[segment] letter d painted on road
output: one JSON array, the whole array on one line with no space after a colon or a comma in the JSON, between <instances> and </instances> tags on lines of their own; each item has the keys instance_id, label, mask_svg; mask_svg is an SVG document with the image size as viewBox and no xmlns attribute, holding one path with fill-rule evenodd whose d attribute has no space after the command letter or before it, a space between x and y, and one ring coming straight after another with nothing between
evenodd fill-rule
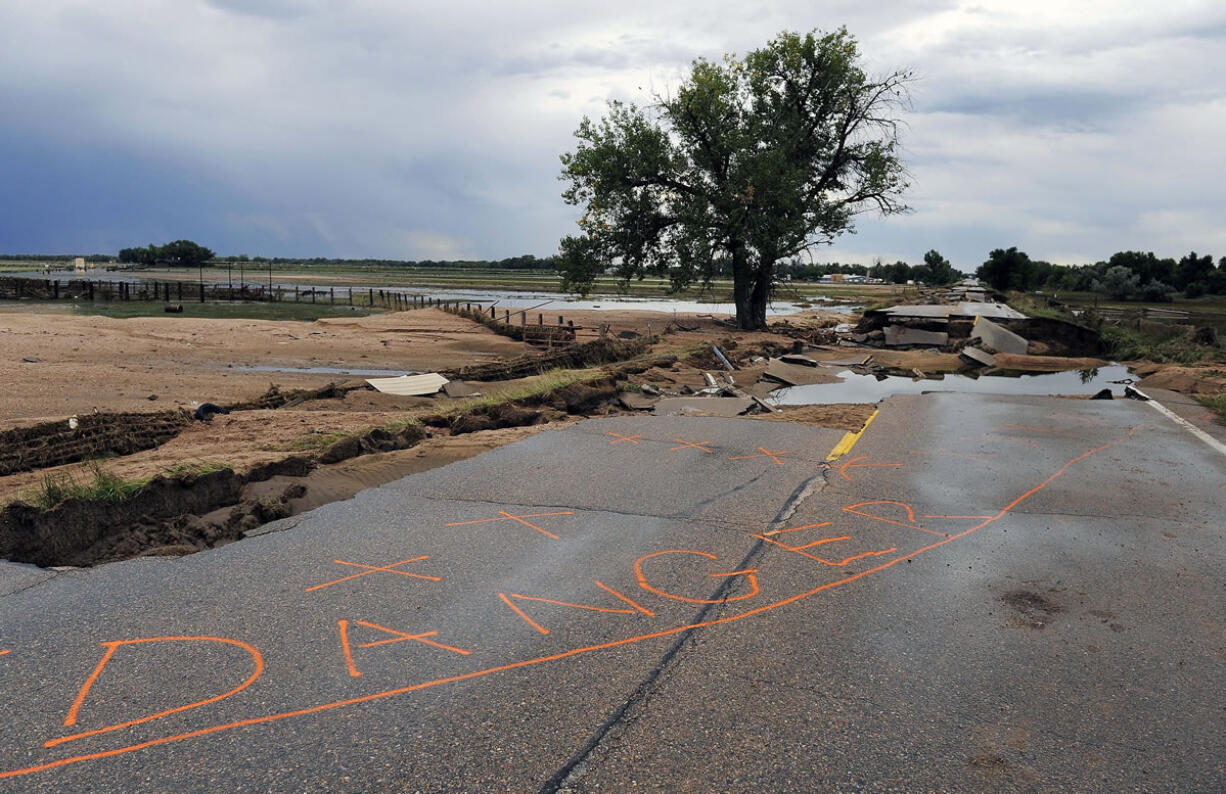
<instances>
[{"instance_id":1,"label":"letter d painted on road","mask_svg":"<svg viewBox=\"0 0 1226 794\"><path fill-rule=\"evenodd\" d=\"M80 689L67 714L63 726L68 727L75 725L82 707L91 689L118 650L125 646L136 646L154 643L197 642L209 642L233 645L242 649L251 655L254 669L246 680L222 694L130 720L105 726L100 728L47 741L43 746L50 747L79 739L125 728L157 719L176 713L197 708L223 700L245 689L257 680L265 669L262 656L256 648L242 641L226 638L199 636L168 636L104 642L99 644L107 649L102 658Z\"/></svg>"}]
</instances>

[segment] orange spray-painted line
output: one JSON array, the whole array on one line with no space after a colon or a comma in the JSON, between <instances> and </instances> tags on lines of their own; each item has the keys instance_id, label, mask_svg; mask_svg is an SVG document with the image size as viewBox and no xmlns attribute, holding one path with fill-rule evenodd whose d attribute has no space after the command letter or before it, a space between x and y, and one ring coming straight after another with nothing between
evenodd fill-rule
<instances>
[{"instance_id":1,"label":"orange spray-painted line","mask_svg":"<svg viewBox=\"0 0 1226 794\"><path fill-rule=\"evenodd\" d=\"M418 557L400 561L387 566L373 566L349 562L341 560L333 560L337 564L366 569L360 573L354 574L321 584L306 588L304 592L311 592L378 572L391 573L413 578L417 578L435 581L441 581L440 577L426 575L397 570L395 567L413 562L429 559L428 554Z\"/></svg>"},{"instance_id":2,"label":"orange spray-painted line","mask_svg":"<svg viewBox=\"0 0 1226 794\"><path fill-rule=\"evenodd\" d=\"M481 519L477 520L460 522L451 522L444 525L446 526L456 526L473 525L482 523L504 521L510 517L507 512L499 510L502 517ZM525 518L544 517L568 515L574 515L573 511L556 512L536 514L527 514L520 516L516 516L513 518Z\"/></svg>"},{"instance_id":3,"label":"orange spray-painted line","mask_svg":"<svg viewBox=\"0 0 1226 794\"><path fill-rule=\"evenodd\" d=\"M360 677L361 674L356 667L353 659L351 646L348 635L348 621L341 618L338 622L339 633L344 656L349 674L353 677Z\"/></svg>"},{"instance_id":4,"label":"orange spray-painted line","mask_svg":"<svg viewBox=\"0 0 1226 794\"><path fill-rule=\"evenodd\" d=\"M79 711L86 696L119 646L157 642L180 641L210 641L234 645L243 649L252 655L255 664L252 674L238 686L220 695L169 709L154 714L88 731L47 741L43 746L51 747L67 742L141 724L172 714L204 706L227 698L247 688L262 675L264 668L263 657L257 649L244 642L227 638L200 636L170 636L106 642L100 644L109 649L82 687L72 705L63 725L70 726L76 723Z\"/></svg>"},{"instance_id":5,"label":"orange spray-painted line","mask_svg":"<svg viewBox=\"0 0 1226 794\"><path fill-rule=\"evenodd\" d=\"M615 440L609 441L610 445L615 445L624 442L629 442L634 445L638 445L639 441L643 435L639 434L627 436L613 432L607 432L606 435L615 436Z\"/></svg>"},{"instance_id":6,"label":"orange spray-painted line","mask_svg":"<svg viewBox=\"0 0 1226 794\"><path fill-rule=\"evenodd\" d=\"M953 519L984 519L989 518L992 516L984 515L925 515L924 518Z\"/></svg>"},{"instance_id":7,"label":"orange spray-painted line","mask_svg":"<svg viewBox=\"0 0 1226 794\"><path fill-rule=\"evenodd\" d=\"M820 523L785 529L774 530L762 533L763 535L770 536L821 527L828 526L833 523L829 521Z\"/></svg>"},{"instance_id":8,"label":"orange spray-painted line","mask_svg":"<svg viewBox=\"0 0 1226 794\"><path fill-rule=\"evenodd\" d=\"M794 547L761 535L753 535L766 542L815 561L834 567L842 567L853 561L869 557L885 555L897 551L896 547L878 551L872 551L850 556L837 562L820 557L809 553L805 550L813 546L835 541L848 540L851 536L824 539L804 546Z\"/></svg>"},{"instance_id":9,"label":"orange spray-painted line","mask_svg":"<svg viewBox=\"0 0 1226 794\"><path fill-rule=\"evenodd\" d=\"M783 465L783 462L777 456L789 454L788 451L770 451L763 447L759 446L758 449L761 454L730 457L729 460L743 460L764 457L768 457L772 459L776 465Z\"/></svg>"},{"instance_id":10,"label":"orange spray-painted line","mask_svg":"<svg viewBox=\"0 0 1226 794\"><path fill-rule=\"evenodd\" d=\"M3 649L5 650L0 650L0 656L3 656L7 654L11 653L11 649Z\"/></svg>"},{"instance_id":11,"label":"orange spray-painted line","mask_svg":"<svg viewBox=\"0 0 1226 794\"><path fill-rule=\"evenodd\" d=\"M69 710L63 723L66 728L76 724L79 711L87 695L107 664L118 648L119 644L103 644L107 649L103 656L83 685L80 689Z\"/></svg>"},{"instance_id":12,"label":"orange spray-painted line","mask_svg":"<svg viewBox=\"0 0 1226 794\"><path fill-rule=\"evenodd\" d=\"M902 463L858 463L857 461L867 460L869 456L858 456L847 461L839 467L839 472L844 479L850 481L851 477L847 473L847 468L876 467L901 467Z\"/></svg>"},{"instance_id":13,"label":"orange spray-painted line","mask_svg":"<svg viewBox=\"0 0 1226 794\"><path fill-rule=\"evenodd\" d=\"M368 622L359 620L357 624L395 635L391 638L362 644L357 647L362 649L407 641L415 641L441 649L453 652L462 655L470 655L471 651L461 649L428 639L439 634L436 630L417 634L411 634Z\"/></svg>"},{"instance_id":14,"label":"orange spray-painted line","mask_svg":"<svg viewBox=\"0 0 1226 794\"><path fill-rule=\"evenodd\" d=\"M523 519L529 518L568 515L574 515L573 511L566 511L536 514L514 515L504 510L499 510L500 517L461 522L454 522L448 523L444 526L460 526L508 520L514 521L530 528L553 539L559 539L559 536Z\"/></svg>"},{"instance_id":15,"label":"orange spray-painted line","mask_svg":"<svg viewBox=\"0 0 1226 794\"><path fill-rule=\"evenodd\" d=\"M512 515L505 511L498 511L507 518L530 528L552 539L559 539L559 536L523 519L521 517Z\"/></svg>"},{"instance_id":16,"label":"orange spray-painted line","mask_svg":"<svg viewBox=\"0 0 1226 794\"><path fill-rule=\"evenodd\" d=\"M838 537L824 538L802 545L789 548L797 551L811 548L828 543L850 540L852 536L842 536Z\"/></svg>"},{"instance_id":17,"label":"orange spray-painted line","mask_svg":"<svg viewBox=\"0 0 1226 794\"><path fill-rule=\"evenodd\" d=\"M598 580L594 580L596 585L628 604L638 611L649 616L655 616L656 613L642 606L628 597L606 585Z\"/></svg>"},{"instance_id":18,"label":"orange spray-painted line","mask_svg":"<svg viewBox=\"0 0 1226 794\"><path fill-rule=\"evenodd\" d=\"M712 577L729 577L744 573L751 586L751 592L732 597L726 597L719 599L701 599L678 595L655 587L648 582L642 570L642 564L649 559L669 554L685 554L701 556L714 560L718 559L717 555L701 551L678 549L670 549L647 554L637 559L634 564L634 570L640 587L652 593L668 599L690 603L708 604L739 601L755 597L759 592L759 586L755 574L757 569L718 574L711 574Z\"/></svg>"},{"instance_id":19,"label":"orange spray-painted line","mask_svg":"<svg viewBox=\"0 0 1226 794\"><path fill-rule=\"evenodd\" d=\"M546 635L550 633L548 629L542 626L531 618L510 600L505 593L500 592L499 597L514 611L525 621L533 627L540 633Z\"/></svg>"},{"instance_id":20,"label":"orange spray-painted line","mask_svg":"<svg viewBox=\"0 0 1226 794\"><path fill-rule=\"evenodd\" d=\"M698 449L706 453L713 454L713 450L705 448L712 442L689 442L679 438L674 438L673 441L678 443L682 446L671 447L669 451L675 451L687 448L693 448Z\"/></svg>"},{"instance_id":21,"label":"orange spray-painted line","mask_svg":"<svg viewBox=\"0 0 1226 794\"><path fill-rule=\"evenodd\" d=\"M634 609L611 608L577 604L556 600L540 597L529 596L516 593L512 593L509 597L518 599L535 601L584 610L609 613L634 614Z\"/></svg>"},{"instance_id":22,"label":"orange spray-painted line","mask_svg":"<svg viewBox=\"0 0 1226 794\"><path fill-rule=\"evenodd\" d=\"M915 519L914 511L909 504L890 500L865 501L841 509L846 512L876 520L916 530L941 537L949 537L948 533L943 533L921 527L914 523ZM909 523L901 522L857 510L856 508L878 504L885 504L902 506L906 511Z\"/></svg>"},{"instance_id":23,"label":"orange spray-painted line","mask_svg":"<svg viewBox=\"0 0 1226 794\"><path fill-rule=\"evenodd\" d=\"M1019 496L988 519L963 531L873 567L780 600L751 609L745 612L598 644L573 649L550 655L523 660L338 701L216 725L109 750L60 759L32 766L0 772L0 780L17 777L93 760L118 756L146 749L246 727L266 724L384 699L443 685L479 678L512 670L549 663L598 651L742 620L787 606L829 590L844 586L972 534L1002 518L1027 499L1041 491L1077 463L1132 437L1142 425L1137 425L1121 438L1087 451L1065 463L1054 473L1037 485Z\"/></svg>"}]
</instances>

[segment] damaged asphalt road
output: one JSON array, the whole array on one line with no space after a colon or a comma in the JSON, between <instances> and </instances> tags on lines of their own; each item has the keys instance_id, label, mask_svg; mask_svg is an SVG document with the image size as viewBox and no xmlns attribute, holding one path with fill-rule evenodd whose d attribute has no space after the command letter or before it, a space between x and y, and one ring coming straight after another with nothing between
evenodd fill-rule
<instances>
[{"instance_id":1,"label":"damaged asphalt road","mask_svg":"<svg viewBox=\"0 0 1226 794\"><path fill-rule=\"evenodd\" d=\"M652 417L591 420L370 491L293 519L295 526L182 559L137 559L37 581L0 599L1 791L409 790L414 791L1180 790L1223 789L1226 724L1216 693L1226 684L1226 595L1219 572L1224 546L1220 491L1226 459L1139 403L940 394L889 400L849 452L827 464L842 431L741 419Z\"/></svg>"}]
</instances>

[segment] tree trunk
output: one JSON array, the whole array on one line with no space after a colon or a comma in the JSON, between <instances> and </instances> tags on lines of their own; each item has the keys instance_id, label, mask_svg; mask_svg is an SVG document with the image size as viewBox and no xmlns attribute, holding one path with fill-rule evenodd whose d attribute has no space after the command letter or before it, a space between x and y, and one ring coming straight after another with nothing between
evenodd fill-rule
<instances>
[{"instance_id":1,"label":"tree trunk","mask_svg":"<svg viewBox=\"0 0 1226 794\"><path fill-rule=\"evenodd\" d=\"M732 258L732 265L734 284L734 300L736 308L736 324L739 329L753 330L757 327L751 323L754 314L753 307L754 275L749 263L747 253L743 245L738 241L734 240L729 243L728 248Z\"/></svg>"},{"instance_id":2,"label":"tree trunk","mask_svg":"<svg viewBox=\"0 0 1226 794\"><path fill-rule=\"evenodd\" d=\"M745 330L761 330L766 328L766 312L773 275L773 262L768 263L763 262L756 270L747 268L746 277L736 284L738 293L737 318L738 328ZM746 292L744 310L739 299L739 292Z\"/></svg>"}]
</instances>

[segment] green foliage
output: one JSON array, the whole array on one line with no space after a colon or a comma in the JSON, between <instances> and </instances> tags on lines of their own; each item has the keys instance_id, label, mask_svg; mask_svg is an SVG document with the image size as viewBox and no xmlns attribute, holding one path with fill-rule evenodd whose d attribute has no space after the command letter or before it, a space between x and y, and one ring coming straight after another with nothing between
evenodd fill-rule
<instances>
[{"instance_id":1,"label":"green foliage","mask_svg":"<svg viewBox=\"0 0 1226 794\"><path fill-rule=\"evenodd\" d=\"M584 383L607 377L607 372L601 367L578 370L559 369L550 370L523 383L510 388L495 390L491 387L486 387L487 393L479 397L458 401L441 412L445 416L456 416L477 409L487 408L519 401L543 397L568 386L579 383Z\"/></svg>"},{"instance_id":2,"label":"green foliage","mask_svg":"<svg viewBox=\"0 0 1226 794\"><path fill-rule=\"evenodd\" d=\"M1177 277L1176 284L1181 288L1198 281L1206 281L1210 273L1215 270L1212 255L1198 256L1194 250L1180 260L1177 267Z\"/></svg>"},{"instance_id":3,"label":"green foliage","mask_svg":"<svg viewBox=\"0 0 1226 794\"><path fill-rule=\"evenodd\" d=\"M1044 283L1037 280L1034 265L1027 254L1014 247L1007 249L996 249L990 252L989 257L976 271L976 276L995 289L1002 291L1008 290L1029 291Z\"/></svg>"},{"instance_id":4,"label":"green foliage","mask_svg":"<svg viewBox=\"0 0 1226 794\"><path fill-rule=\"evenodd\" d=\"M924 262L929 272L929 278L925 280L930 284L939 285L950 284L958 280L959 274L945 258L937 250L931 249L924 256Z\"/></svg>"},{"instance_id":5,"label":"green foliage","mask_svg":"<svg viewBox=\"0 0 1226 794\"><path fill-rule=\"evenodd\" d=\"M767 298L775 284L775 264L850 231L854 214L873 209L887 215L906 210L899 199L907 184L899 153L896 116L907 104L905 71L871 79L860 65L857 43L844 28L827 35L784 33L740 61L728 56L718 63L698 59L674 96L662 97L648 109L612 101L605 117L596 122L584 117L577 131L578 149L562 156L565 201L585 207L580 234L562 239L557 262L566 289L587 293L599 273L614 272L625 282L651 274L669 279L674 290L708 282L720 269L732 272L739 327L763 328Z\"/></svg>"},{"instance_id":6,"label":"green foliage","mask_svg":"<svg viewBox=\"0 0 1226 794\"><path fill-rule=\"evenodd\" d=\"M1197 281L1187 285L1184 290L1184 298L1191 299L1200 298L1206 294L1207 290L1206 282L1202 281Z\"/></svg>"},{"instance_id":7,"label":"green foliage","mask_svg":"<svg viewBox=\"0 0 1226 794\"><path fill-rule=\"evenodd\" d=\"M1217 421L1222 424L1226 424L1226 393L1212 396L1197 396L1196 399L1217 414Z\"/></svg>"},{"instance_id":8,"label":"green foliage","mask_svg":"<svg viewBox=\"0 0 1226 794\"><path fill-rule=\"evenodd\" d=\"M148 266L161 265L194 267L203 264L214 257L214 252L189 240L177 240L161 246L151 244L146 248L127 248L119 250L118 261L122 263L134 263Z\"/></svg>"},{"instance_id":9,"label":"green foliage","mask_svg":"<svg viewBox=\"0 0 1226 794\"><path fill-rule=\"evenodd\" d=\"M1131 297L1135 292L1139 283L1139 277L1127 268L1120 266L1113 266L1107 270L1102 279L1094 281L1093 290L1118 300L1125 300Z\"/></svg>"},{"instance_id":10,"label":"green foliage","mask_svg":"<svg viewBox=\"0 0 1226 794\"><path fill-rule=\"evenodd\" d=\"M1173 292L1173 288L1161 281L1153 280L1139 287L1135 292L1135 296L1138 300L1146 302L1172 302L1171 292Z\"/></svg>"},{"instance_id":11,"label":"green foliage","mask_svg":"<svg viewBox=\"0 0 1226 794\"><path fill-rule=\"evenodd\" d=\"M1108 355L1116 361L1147 360L1162 363L1173 363L1188 364L1206 360L1223 360L1226 356L1226 350L1210 350L1192 343L1186 334L1175 336L1122 326L1105 325L1100 328L1101 338L1106 345Z\"/></svg>"},{"instance_id":12,"label":"green foliage","mask_svg":"<svg viewBox=\"0 0 1226 794\"><path fill-rule=\"evenodd\" d=\"M60 473L48 473L43 476L43 480L38 490L27 498L30 503L44 510L49 510L69 499L77 499L92 501L122 502L134 496L147 484L148 480L126 480L104 470L96 460L86 465L86 469L92 478L89 482L78 482L72 475Z\"/></svg>"}]
</instances>

